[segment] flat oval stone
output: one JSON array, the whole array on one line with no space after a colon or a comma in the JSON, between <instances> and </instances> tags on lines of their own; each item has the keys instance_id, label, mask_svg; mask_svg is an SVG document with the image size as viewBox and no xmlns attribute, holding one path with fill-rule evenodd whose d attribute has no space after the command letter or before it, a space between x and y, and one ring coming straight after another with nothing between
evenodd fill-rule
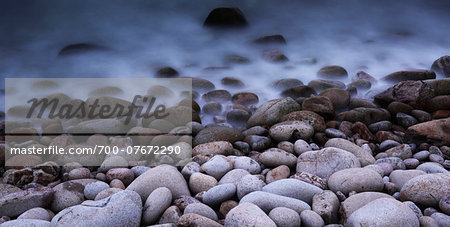
<instances>
[{"instance_id":1,"label":"flat oval stone","mask_svg":"<svg viewBox=\"0 0 450 227\"><path fill-rule=\"evenodd\" d=\"M272 193L297 199L301 200L311 205L312 201L314 195L322 192L323 190L313 185L299 180L293 179L283 179L271 183L267 185L262 188L263 191Z\"/></svg>"},{"instance_id":2,"label":"flat oval stone","mask_svg":"<svg viewBox=\"0 0 450 227\"><path fill-rule=\"evenodd\" d=\"M371 191L382 191L384 186L383 180L381 176L375 171L370 169L364 168L350 168L338 171L332 174L329 178L328 182L328 186L331 190L335 192L340 191L346 194L352 191L360 192Z\"/></svg>"},{"instance_id":3,"label":"flat oval stone","mask_svg":"<svg viewBox=\"0 0 450 227\"><path fill-rule=\"evenodd\" d=\"M299 214L304 210L310 210L311 208L307 203L297 199L292 198L271 193L267 192L259 191L254 192L250 193L245 196L240 200L240 204L248 202L252 203L256 205L266 212L270 212L273 208L280 207L284 207L289 208L295 210Z\"/></svg>"}]
</instances>

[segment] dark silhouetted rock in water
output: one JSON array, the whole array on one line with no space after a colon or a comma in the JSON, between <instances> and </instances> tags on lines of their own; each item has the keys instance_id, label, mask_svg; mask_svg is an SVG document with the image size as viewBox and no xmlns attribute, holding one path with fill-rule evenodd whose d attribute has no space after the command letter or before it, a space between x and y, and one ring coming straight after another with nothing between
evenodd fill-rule
<instances>
[{"instance_id":1,"label":"dark silhouetted rock in water","mask_svg":"<svg viewBox=\"0 0 450 227\"><path fill-rule=\"evenodd\" d=\"M223 27L244 27L248 25L247 21L244 15L240 9L236 8L216 8L210 12L204 23L204 26Z\"/></svg>"},{"instance_id":2,"label":"dark silhouetted rock in water","mask_svg":"<svg viewBox=\"0 0 450 227\"><path fill-rule=\"evenodd\" d=\"M436 78L436 74L432 71L426 70L414 70L412 71L400 71L392 73L382 78L382 80L390 82L395 82L395 83L408 80L421 80L434 79Z\"/></svg>"},{"instance_id":3,"label":"dark silhouetted rock in water","mask_svg":"<svg viewBox=\"0 0 450 227\"><path fill-rule=\"evenodd\" d=\"M348 77L348 73L347 72L343 67L335 65L330 65L332 66L326 66L322 68L317 72L317 76L321 78L330 79L344 79Z\"/></svg>"},{"instance_id":4,"label":"dark silhouetted rock in water","mask_svg":"<svg viewBox=\"0 0 450 227\"><path fill-rule=\"evenodd\" d=\"M259 44L286 44L286 42L285 38L281 35L279 34L275 34L277 35L272 35L260 37L254 40L253 42Z\"/></svg>"},{"instance_id":5,"label":"dark silhouetted rock in water","mask_svg":"<svg viewBox=\"0 0 450 227\"><path fill-rule=\"evenodd\" d=\"M61 49L59 53L58 52L58 56L68 56L73 55L90 52L101 51L105 51L109 49L105 47L96 44L86 43L75 43L77 44L72 44L68 45Z\"/></svg>"},{"instance_id":6,"label":"dark silhouetted rock in water","mask_svg":"<svg viewBox=\"0 0 450 227\"><path fill-rule=\"evenodd\" d=\"M177 71L173 68L168 66L160 69L156 72L156 77L167 77L171 78L176 77L179 75L178 71Z\"/></svg>"},{"instance_id":7,"label":"dark silhouetted rock in water","mask_svg":"<svg viewBox=\"0 0 450 227\"><path fill-rule=\"evenodd\" d=\"M274 49L267 49L269 50L264 50L262 55L265 60L271 62L285 62L289 60L283 53L278 50Z\"/></svg>"},{"instance_id":8,"label":"dark silhouetted rock in water","mask_svg":"<svg viewBox=\"0 0 450 227\"><path fill-rule=\"evenodd\" d=\"M450 56L446 55L439 58L435 61L433 63L430 69L440 75L442 75L446 77L450 77Z\"/></svg>"}]
</instances>

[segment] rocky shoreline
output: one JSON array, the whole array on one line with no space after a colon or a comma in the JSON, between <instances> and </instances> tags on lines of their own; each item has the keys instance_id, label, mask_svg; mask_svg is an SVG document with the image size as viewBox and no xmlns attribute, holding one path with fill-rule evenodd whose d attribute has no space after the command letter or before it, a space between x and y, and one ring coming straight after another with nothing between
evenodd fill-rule
<instances>
[{"instance_id":1,"label":"rocky shoreline","mask_svg":"<svg viewBox=\"0 0 450 227\"><path fill-rule=\"evenodd\" d=\"M11 134L24 132L35 135L32 140L0 145L2 181L0 185L0 226L234 226L423 226L450 226L450 56L442 56L428 70L415 70L394 72L378 80L362 70L355 74L348 84L342 83L349 78L347 70L337 65L324 66L317 73L317 78L306 84L295 78L278 79L269 85L279 92L279 97L262 102L257 94L245 90L247 86L237 78L223 77L221 85L233 89L238 87L244 91L233 93L224 89L215 89L219 85L205 79L192 78L192 100L184 100L176 106L193 113L192 122L182 122L179 118L169 122L180 131L189 129L192 137L181 137L174 141L166 138L141 136L137 142L126 137L159 131L168 126L154 120L124 128L127 136L108 136L96 134L96 127L103 129L113 122L100 119L89 121L72 122L68 128L66 122L54 121L43 122L41 132L61 131L64 135L42 136L29 123L11 122ZM156 166L120 155L103 156L101 166L84 166L79 163L68 161L62 166L50 161L42 163L38 156L28 156L26 165L14 165L14 159L5 160L4 152L12 146L18 147L58 145L62 147L76 146L71 134L83 127L93 130L93 135L82 141L82 146L106 145L122 147L149 142L182 143L192 152L192 158L176 160L166 157L159 157L162 162L174 165L182 163L179 167L164 164ZM263 53L265 59L276 62L288 60L280 51L272 50ZM233 10L231 15L238 18L226 26L246 27L247 22L240 11ZM221 15L230 13L219 10L204 26L224 26ZM177 70L165 66L156 72L156 77L179 77ZM286 43L281 35L256 38L257 43ZM94 95L119 92L119 87L95 90ZM380 92L369 89L375 83L386 83L391 85ZM8 116L24 111L21 106L5 111ZM87 102L59 94L59 98L74 102ZM74 51L72 46L61 51L60 55L67 55ZM243 57L235 56L229 60L236 62L246 61ZM5 135L5 120L1 129ZM49 87L50 82L38 86ZM111 97L108 102L119 102ZM171 91L166 87L159 91Z\"/></svg>"}]
</instances>

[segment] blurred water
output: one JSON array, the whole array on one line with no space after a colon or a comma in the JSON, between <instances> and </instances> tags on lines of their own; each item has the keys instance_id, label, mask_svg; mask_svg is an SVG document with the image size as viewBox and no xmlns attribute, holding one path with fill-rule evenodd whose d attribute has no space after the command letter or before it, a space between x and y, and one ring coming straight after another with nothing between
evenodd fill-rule
<instances>
[{"instance_id":1,"label":"blurred water","mask_svg":"<svg viewBox=\"0 0 450 227\"><path fill-rule=\"evenodd\" d=\"M0 72L2 87L5 77L152 77L159 67L169 65L177 69L182 76L202 77L215 82L217 88L221 88L220 79L226 76L238 77L248 86L242 90L257 92L263 101L278 96L267 84L277 79L291 77L302 80L305 84L314 78L318 69L325 65L336 64L345 67L349 73L349 79L359 71L363 70L378 78L394 71L413 68L428 69L436 58L450 53L449 1L424 1L416 0L394 1L384 0L378 1L360 0L340 1L336 0L300 1L238 0L202 1L196 0L184 1L180 0L124 1L113 0L79 1L62 1L58 0L38 1L27 0L13 1L0 0ZM250 25L245 29L221 31L202 27L203 21L212 9L221 6L237 6L243 11ZM251 44L250 41L261 35L283 34L287 41L287 46L275 46L290 59L287 63L276 64L263 61L261 54L265 47ZM57 58L58 51L68 44L87 42L109 47L110 51L81 54L73 57ZM205 71L204 67L225 66L223 59L228 54L238 54L249 58L253 63L246 65L234 65L228 70ZM317 64L301 64L303 58L316 58Z\"/></svg>"}]
</instances>

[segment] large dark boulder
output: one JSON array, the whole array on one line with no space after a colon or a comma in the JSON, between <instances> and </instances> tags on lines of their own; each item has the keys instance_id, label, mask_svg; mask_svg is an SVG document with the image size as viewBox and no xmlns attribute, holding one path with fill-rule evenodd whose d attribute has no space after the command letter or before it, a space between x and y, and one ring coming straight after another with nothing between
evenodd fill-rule
<instances>
[{"instance_id":1,"label":"large dark boulder","mask_svg":"<svg viewBox=\"0 0 450 227\"><path fill-rule=\"evenodd\" d=\"M204 23L204 26L217 27L244 27L248 25L247 21L244 15L240 9L236 8L228 8L222 7L224 8L216 8L210 12Z\"/></svg>"}]
</instances>

